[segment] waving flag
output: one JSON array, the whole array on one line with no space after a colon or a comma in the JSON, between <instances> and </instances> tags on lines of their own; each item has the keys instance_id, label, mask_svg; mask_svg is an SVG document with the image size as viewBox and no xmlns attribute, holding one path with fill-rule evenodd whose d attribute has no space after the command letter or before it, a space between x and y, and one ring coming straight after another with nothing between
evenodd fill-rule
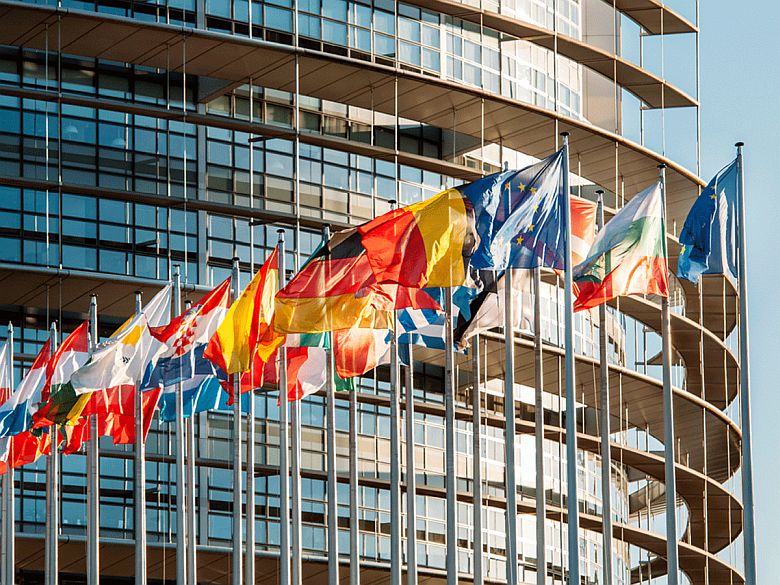
<instances>
[{"instance_id":1,"label":"waving flag","mask_svg":"<svg viewBox=\"0 0 780 585\"><path fill-rule=\"evenodd\" d=\"M274 298L278 290L278 249L275 248L239 297L230 307L224 319L208 343L203 356L230 375L250 370L254 355L258 353L262 359L267 360L276 348L282 343L284 338L274 330Z\"/></svg>"},{"instance_id":2,"label":"waving flag","mask_svg":"<svg viewBox=\"0 0 780 585\"><path fill-rule=\"evenodd\" d=\"M21 433L11 436L0 438L0 474L5 474L9 468L17 468L35 462L42 456L50 454L50 437L49 433L43 433L38 437L28 430Z\"/></svg>"},{"instance_id":3,"label":"waving flag","mask_svg":"<svg viewBox=\"0 0 780 585\"><path fill-rule=\"evenodd\" d=\"M726 275L736 282L737 276L736 260L737 256L736 243L737 214L736 203L738 172L736 160L717 173L695 201L687 217L679 238L682 248L678 261L678 276L697 284L702 274Z\"/></svg>"},{"instance_id":4,"label":"waving flag","mask_svg":"<svg viewBox=\"0 0 780 585\"><path fill-rule=\"evenodd\" d=\"M504 325L504 271L495 272L484 270L479 272L478 280L482 288L470 305L469 316L464 312L457 318L455 329L455 342L457 347L465 347L468 339L482 332ZM572 261L574 265L584 260L595 237L596 213L596 204L590 201L572 196L570 202L572 229ZM512 289L514 329L533 333L533 296L530 270L513 270ZM518 253L533 266L540 257L525 249ZM513 247L516 253L521 246L516 243Z\"/></svg>"},{"instance_id":5,"label":"waving flag","mask_svg":"<svg viewBox=\"0 0 780 585\"><path fill-rule=\"evenodd\" d=\"M380 284L375 277L359 233L353 228L336 233L312 255L302 268L276 296L275 328L280 332L297 334L318 333L356 328L369 329L388 329L391 321L391 310L409 307L420 308L439 308L438 304L424 291L393 284Z\"/></svg>"},{"instance_id":6,"label":"waving flag","mask_svg":"<svg viewBox=\"0 0 780 585\"><path fill-rule=\"evenodd\" d=\"M381 283L393 283L412 288L460 286L466 283L468 260L478 247L477 225L483 218L477 215L473 200L465 195L463 189L453 188L444 191L427 200L390 211L359 227L358 231L369 262L377 281ZM486 207L494 212L495 205Z\"/></svg>"},{"instance_id":7,"label":"waving flag","mask_svg":"<svg viewBox=\"0 0 780 585\"><path fill-rule=\"evenodd\" d=\"M2 406L10 397L13 391L13 375L10 360L10 350L9 343L7 342L0 344L0 406Z\"/></svg>"},{"instance_id":8,"label":"waving flag","mask_svg":"<svg viewBox=\"0 0 780 585\"><path fill-rule=\"evenodd\" d=\"M33 417L35 428L56 424L63 410L69 411L76 402L76 397L68 383L75 372L87 362L89 346L88 322L84 322L77 329L72 332L58 348L47 367L45 384L42 394L42 404Z\"/></svg>"},{"instance_id":9,"label":"waving flag","mask_svg":"<svg viewBox=\"0 0 780 585\"><path fill-rule=\"evenodd\" d=\"M202 412L209 399L201 394L205 391L219 391L220 385L217 376L217 368L203 356L206 346L217 330L227 313L230 302L230 279L227 279L203 298L186 312L174 319L166 326L152 329L152 335L166 344L167 348L159 358L155 367L148 372L142 385L144 389L163 388L160 400L161 420L168 421L175 418L177 384L182 381L184 416L190 416L196 403L200 402L201 409L195 408L195 412ZM215 378L209 382L208 377Z\"/></svg>"},{"instance_id":10,"label":"waving flag","mask_svg":"<svg viewBox=\"0 0 780 585\"><path fill-rule=\"evenodd\" d=\"M191 377L182 380L183 412L183 418L188 419L191 415L217 409L221 402L224 389L223 384L227 383L227 375L202 356L206 345L200 345L191 351L194 355L194 364ZM160 414L160 422L170 422L176 419L176 398L177 385L164 386L159 402Z\"/></svg>"},{"instance_id":11,"label":"waving flag","mask_svg":"<svg viewBox=\"0 0 780 585\"><path fill-rule=\"evenodd\" d=\"M498 229L492 239L491 252L495 269L516 268L530 268L541 266L559 269L564 269L566 238L564 216L567 195L562 189L563 150L516 173L505 185L505 192L495 223Z\"/></svg>"},{"instance_id":12,"label":"waving flag","mask_svg":"<svg viewBox=\"0 0 780 585\"><path fill-rule=\"evenodd\" d=\"M99 345L89 361L72 373L68 382L65 370L52 379L51 392L47 405L35 416L35 428L56 424L76 424L79 417L95 415L104 423L114 414L127 416L125 426L134 415L134 407L127 411L128 405L134 405L135 386L140 380L148 364L155 361L163 347L161 343L153 338L149 330L149 324L159 326L168 320L170 312L171 288L168 284L149 302L142 312L130 318L116 331L112 337ZM75 331L62 346L68 347L73 337L72 352L83 354L86 330L81 328L78 338ZM71 363L77 363L76 357Z\"/></svg>"},{"instance_id":13,"label":"waving flag","mask_svg":"<svg viewBox=\"0 0 780 585\"><path fill-rule=\"evenodd\" d=\"M656 183L629 201L605 226L597 235L586 259L575 267L573 276L578 284L579 292L574 307L575 311L595 307L619 296L639 294L654 294L668 297L668 272L663 211L662 189L660 183Z\"/></svg>"},{"instance_id":14,"label":"waving flag","mask_svg":"<svg viewBox=\"0 0 780 585\"><path fill-rule=\"evenodd\" d=\"M33 413L37 410L41 402L44 388L46 384L46 374L48 365L51 358L50 340L47 340L36 357L31 367L16 389L4 403L0 404L0 437L7 437L19 434L29 429L31 425Z\"/></svg>"}]
</instances>

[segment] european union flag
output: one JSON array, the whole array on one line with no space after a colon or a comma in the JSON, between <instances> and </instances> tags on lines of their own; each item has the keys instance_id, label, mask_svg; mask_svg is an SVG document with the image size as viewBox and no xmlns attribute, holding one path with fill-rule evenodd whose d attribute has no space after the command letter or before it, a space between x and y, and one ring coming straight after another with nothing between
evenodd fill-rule
<instances>
[{"instance_id":1,"label":"european union flag","mask_svg":"<svg viewBox=\"0 0 780 585\"><path fill-rule=\"evenodd\" d=\"M736 159L719 172L710 182L695 201L687 217L679 239L682 248L678 261L678 276L697 285L701 274L725 275L735 280L737 276L736 224L737 220L736 200L738 175Z\"/></svg>"},{"instance_id":2,"label":"european union flag","mask_svg":"<svg viewBox=\"0 0 780 585\"><path fill-rule=\"evenodd\" d=\"M505 184L505 192L501 208L497 213L495 223L498 228L492 240L491 251L496 269L515 268L531 268L543 266L561 270L565 268L565 245L566 239L564 213L567 198L562 188L563 150L517 173Z\"/></svg>"}]
</instances>

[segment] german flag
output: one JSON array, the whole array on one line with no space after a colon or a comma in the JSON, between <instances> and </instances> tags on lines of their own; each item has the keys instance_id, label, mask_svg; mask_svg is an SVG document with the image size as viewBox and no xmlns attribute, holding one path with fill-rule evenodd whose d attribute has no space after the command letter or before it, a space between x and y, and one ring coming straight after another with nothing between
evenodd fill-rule
<instances>
[{"instance_id":1,"label":"german flag","mask_svg":"<svg viewBox=\"0 0 780 585\"><path fill-rule=\"evenodd\" d=\"M274 328L281 333L317 333L357 328L370 329L389 329L391 325L392 310L403 308L427 308L440 309L439 305L424 291L391 284L378 284L357 229L352 228L334 234L329 241L318 249L295 276L276 296Z\"/></svg>"}]
</instances>

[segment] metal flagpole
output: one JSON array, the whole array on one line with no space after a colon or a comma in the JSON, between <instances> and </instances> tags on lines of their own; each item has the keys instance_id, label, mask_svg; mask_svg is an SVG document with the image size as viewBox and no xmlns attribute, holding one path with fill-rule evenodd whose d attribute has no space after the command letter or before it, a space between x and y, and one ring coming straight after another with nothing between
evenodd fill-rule
<instances>
[{"instance_id":1,"label":"metal flagpole","mask_svg":"<svg viewBox=\"0 0 780 585\"><path fill-rule=\"evenodd\" d=\"M612 585L613 577L612 558L613 540L611 496L611 456L610 437L611 431L610 424L609 367L607 349L608 340L607 329L607 315L606 304L602 303L599 307L599 319L600 379L600 430L601 452L602 527L603 539L603 585ZM597 190L598 201L597 216L597 225L600 232L604 228L604 221L603 190Z\"/></svg>"},{"instance_id":2,"label":"metal flagpole","mask_svg":"<svg viewBox=\"0 0 780 585\"><path fill-rule=\"evenodd\" d=\"M186 537L187 554L186 561L187 583L193 585L197 583L197 519L195 482L196 474L195 464L196 454L195 432L196 416L193 404L191 413L185 424L186 440L186 503L188 512ZM185 311L189 311L191 307L191 301L185 301Z\"/></svg>"},{"instance_id":3,"label":"metal flagpole","mask_svg":"<svg viewBox=\"0 0 780 585\"><path fill-rule=\"evenodd\" d=\"M187 525L186 514L187 516L184 460L185 456L185 444L183 410L183 381L178 381L175 396L176 406L175 433L176 493L176 579L177 585L184 585L186 581L186 529ZM173 269L174 290L173 295L173 315L178 316L181 312L181 284L180 269L177 264Z\"/></svg>"},{"instance_id":4,"label":"metal flagpole","mask_svg":"<svg viewBox=\"0 0 780 585\"><path fill-rule=\"evenodd\" d=\"M571 244L571 220L569 174L569 133L565 132L561 134L563 141L563 184L565 231L566 235L565 274L565 338L566 410L567 520L569 584L580 584L578 534L579 530L577 475L577 431L575 389L574 329L573 316L573 274Z\"/></svg>"},{"instance_id":5,"label":"metal flagpole","mask_svg":"<svg viewBox=\"0 0 780 585\"><path fill-rule=\"evenodd\" d=\"M246 558L245 581L248 585L255 585L255 551L256 545L255 540L255 525L256 509L255 486L255 400L254 387L248 393L249 402L247 415L246 448L247 452L246 469L246 537L245 554Z\"/></svg>"},{"instance_id":6,"label":"metal flagpole","mask_svg":"<svg viewBox=\"0 0 780 585\"><path fill-rule=\"evenodd\" d=\"M3 538L2 548L3 558L2 575L5 585L13 585L15 578L15 504L14 469L9 466L3 478L2 520ZM13 374L14 352L14 331L13 324L9 322L8 327L8 344L9 356L8 367L9 389L13 392L14 381Z\"/></svg>"},{"instance_id":7,"label":"metal flagpole","mask_svg":"<svg viewBox=\"0 0 780 585\"><path fill-rule=\"evenodd\" d=\"M481 436L481 356L480 339L478 335L473 338L471 345L472 353L472 441L473 509L473 548L474 562L473 567L474 585L484 585L483 565L482 500L483 500L482 485Z\"/></svg>"},{"instance_id":8,"label":"metal flagpole","mask_svg":"<svg viewBox=\"0 0 780 585\"><path fill-rule=\"evenodd\" d=\"M504 310L505 362L504 390L505 410L505 481L506 507L505 522L506 528L507 580L510 585L516 585L518 581L517 550L517 491L515 449L515 424L514 377L515 370L513 300L512 291L512 270L508 265L504 274ZM511 212L511 201L507 191L506 206L507 218ZM504 162L504 170L508 170L508 164Z\"/></svg>"},{"instance_id":9,"label":"metal flagpole","mask_svg":"<svg viewBox=\"0 0 780 585\"><path fill-rule=\"evenodd\" d=\"M46 499L47 509L45 543L45 581L47 585L58 585L58 546L59 524L59 457L57 441L57 426L52 424L49 428L50 444L50 454L48 458L46 470ZM58 345L58 336L57 325L53 322L50 329L51 349L52 355L56 352Z\"/></svg>"},{"instance_id":10,"label":"metal flagpole","mask_svg":"<svg viewBox=\"0 0 780 585\"><path fill-rule=\"evenodd\" d=\"M331 333L326 333L326 366L328 370L326 374L326 441L327 463L327 541L328 563L328 585L337 585L339 581L338 552L338 518L336 460L335 405L335 392L333 346L332 348L333 337ZM323 241L326 245L330 238L330 231L328 227L324 227L322 233Z\"/></svg>"},{"instance_id":11,"label":"metal flagpole","mask_svg":"<svg viewBox=\"0 0 780 585\"><path fill-rule=\"evenodd\" d=\"M302 565L301 561L302 551L301 495L301 412L300 408L301 400L293 400L291 407L291 424L292 428L291 447L291 534L292 552L291 585L302 585Z\"/></svg>"},{"instance_id":12,"label":"metal flagpole","mask_svg":"<svg viewBox=\"0 0 780 585\"><path fill-rule=\"evenodd\" d=\"M286 585L290 584L290 512L289 479L290 475L289 462L289 406L287 388L286 348L283 343L278 349L279 369L280 426L280 562L279 585ZM278 229L278 285L280 290L286 285L286 257L285 234L284 229ZM254 585L251 581L249 585Z\"/></svg>"},{"instance_id":13,"label":"metal flagpole","mask_svg":"<svg viewBox=\"0 0 780 585\"><path fill-rule=\"evenodd\" d=\"M407 521L407 585L417 585L417 558L416 517L417 513L416 500L416 473L415 436L414 431L415 423L413 356L413 344L409 342L408 347L409 364L405 369L405 378L406 422L405 426L406 434L406 487Z\"/></svg>"},{"instance_id":14,"label":"metal flagpole","mask_svg":"<svg viewBox=\"0 0 780 585\"><path fill-rule=\"evenodd\" d=\"M360 496L359 475L358 435L359 429L359 410L357 392L357 388L351 388L349 400L349 427L348 432L349 460L348 465L349 473L349 585L360 585L361 580L360 569L360 538L359 515Z\"/></svg>"},{"instance_id":15,"label":"metal flagpole","mask_svg":"<svg viewBox=\"0 0 780 585\"><path fill-rule=\"evenodd\" d=\"M359 538L359 477L358 434L358 411L357 390L353 388L350 394L349 402L349 483L350 527L349 531L350 551L350 563L349 567L350 585L360 585L360 561Z\"/></svg>"},{"instance_id":16,"label":"metal flagpole","mask_svg":"<svg viewBox=\"0 0 780 585\"><path fill-rule=\"evenodd\" d=\"M99 433L97 417L93 415L90 419L90 440L87 447L87 585L99 585L100 581L99 537L100 527L99 492ZM91 332L90 345L90 354L94 353L99 341L97 307L97 296L93 293L90 300L90 328Z\"/></svg>"},{"instance_id":17,"label":"metal flagpole","mask_svg":"<svg viewBox=\"0 0 780 585\"><path fill-rule=\"evenodd\" d=\"M738 234L738 260L740 319L740 373L742 449L742 473L744 552L745 580L746 585L756 585L755 529L754 522L754 502L752 452L749 356L747 279L745 223L743 142L739 142L735 145L737 149L737 168L738 174L737 191L738 219L739 223Z\"/></svg>"},{"instance_id":18,"label":"metal flagpole","mask_svg":"<svg viewBox=\"0 0 780 585\"><path fill-rule=\"evenodd\" d=\"M536 544L537 566L537 585L545 585L546 579L546 550L545 535L546 513L546 500L544 462L544 420L543 387L543 354L541 312L541 267L535 267L533 273L534 317L534 335L535 345L534 349L535 365L535 451L536 477Z\"/></svg>"},{"instance_id":19,"label":"metal flagpole","mask_svg":"<svg viewBox=\"0 0 780 585\"><path fill-rule=\"evenodd\" d=\"M136 384L134 401L136 416L135 422L134 487L135 563L135 585L147 585L147 554L146 491L145 448L143 434L143 403L140 385ZM135 312L137 316L142 310L140 290L135 292Z\"/></svg>"},{"instance_id":20,"label":"metal flagpole","mask_svg":"<svg viewBox=\"0 0 780 585\"><path fill-rule=\"evenodd\" d=\"M457 484L455 474L455 399L454 344L452 324L452 289L447 287L444 291L445 301L445 368L444 391L445 415L445 459L446 519L446 545L447 585L457 585L458 580L457 551L457 500L456 496Z\"/></svg>"},{"instance_id":21,"label":"metal flagpole","mask_svg":"<svg viewBox=\"0 0 780 585\"><path fill-rule=\"evenodd\" d=\"M294 400L291 405L291 423L292 429L291 448L291 494L292 498L291 507L291 532L292 554L291 579L292 585L302 585L302 574L301 555L302 551L301 506L301 433L300 400Z\"/></svg>"},{"instance_id":22,"label":"metal flagpole","mask_svg":"<svg viewBox=\"0 0 780 585\"><path fill-rule=\"evenodd\" d=\"M242 513L242 471L241 394L240 373L234 373L233 378L234 401L233 448L233 524L232 547L232 585L242 585ZM233 301L237 300L241 294L240 279L239 259L234 256L232 269L233 295Z\"/></svg>"},{"instance_id":23,"label":"metal flagpole","mask_svg":"<svg viewBox=\"0 0 780 585\"><path fill-rule=\"evenodd\" d=\"M670 313L668 297L662 297L661 302L661 324L662 348L664 441L666 524L667 562L667 579L668 585L677 585L679 568L677 539L676 506L675 452L674 409L671 376L671 346ZM663 236L664 254L667 258L665 229L666 219L666 183L665 164L660 164L659 169L663 206L664 230Z\"/></svg>"},{"instance_id":24,"label":"metal flagpole","mask_svg":"<svg viewBox=\"0 0 780 585\"><path fill-rule=\"evenodd\" d=\"M400 459L400 373L398 350L398 327L397 312L393 311L392 321L390 365L390 527L391 531L390 556L390 585L401 585L402 548L401 543L401 495L400 478L401 474Z\"/></svg>"}]
</instances>

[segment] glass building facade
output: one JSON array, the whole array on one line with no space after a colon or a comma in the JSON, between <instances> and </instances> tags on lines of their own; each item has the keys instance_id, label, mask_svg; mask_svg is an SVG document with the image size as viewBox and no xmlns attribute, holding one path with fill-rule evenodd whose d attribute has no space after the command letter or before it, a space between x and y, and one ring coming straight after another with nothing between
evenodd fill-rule
<instances>
[{"instance_id":1,"label":"glass building facade","mask_svg":"<svg viewBox=\"0 0 780 585\"><path fill-rule=\"evenodd\" d=\"M322 227L358 225L390 209L391 201L409 204L508 164L515 168L555 150L560 130L572 132L572 193L590 199L603 188L610 213L654 179L659 162L669 165L669 250L673 269L679 249L675 235L698 190L698 0L612 2L601 0L133 0L0 2L0 120L0 281L0 321L15 324L16 378L18 382L56 321L66 334L85 318L90 292L98 293L101 335L106 336L133 311L133 291L143 289L147 299L181 266L186 297L193 300L228 276L235 256L245 283L286 230L288 267L297 267L320 244ZM669 439L676 444L677 521L683 583L742 584L737 292L732 281L711 276L698 288L671 278L676 433L665 435L661 410L660 305L658 298L625 298L609 308L607 326L612 402L612 460L606 466L599 454L599 327L597 314L576 316L578 465L582 583L603 583L601 475L610 469L614 528L613 583L666 583L663 445ZM534 408L533 336L519 330L516 347L518 522L517 545L520 583L537 582L535 502L541 496L547 503L545 573L548 584L567 582L565 420L563 348L563 292L551 274L541 288L544 364L543 413ZM462 582L472 582L475 554L482 554L485 580L506 583L505 473L503 333L498 329L479 338L486 361L481 380L473 380L467 358L457 363L457 565ZM404 519L403 538L415 531L420 575L438 583L446 570L444 370L440 353L427 351L414 365L417 517ZM367 584L385 579L390 557L389 372L382 367L359 380L359 551ZM202 582L229 583L233 508L232 413L213 412L196 417L197 538ZM280 540L279 411L276 391L255 392L255 524L259 565L276 571ZM133 450L102 438L100 464L100 516L106 583L127 581L133 569L108 558L133 554ZM176 528L174 427L155 420L147 445L147 535L156 560L150 579L174 579ZM302 401L302 508L304 565L323 568L326 558L327 494L324 397L316 395ZM46 458L16 473L18 583L41 583ZM86 457L79 453L61 458L62 573L77 584L84 579ZM339 394L336 407L339 548L344 556L349 547L348 398ZM474 551L473 404L481 407L483 551ZM544 470L537 470L534 420L545 419ZM536 474L544 473L545 494L536 492Z\"/></svg>"}]
</instances>

